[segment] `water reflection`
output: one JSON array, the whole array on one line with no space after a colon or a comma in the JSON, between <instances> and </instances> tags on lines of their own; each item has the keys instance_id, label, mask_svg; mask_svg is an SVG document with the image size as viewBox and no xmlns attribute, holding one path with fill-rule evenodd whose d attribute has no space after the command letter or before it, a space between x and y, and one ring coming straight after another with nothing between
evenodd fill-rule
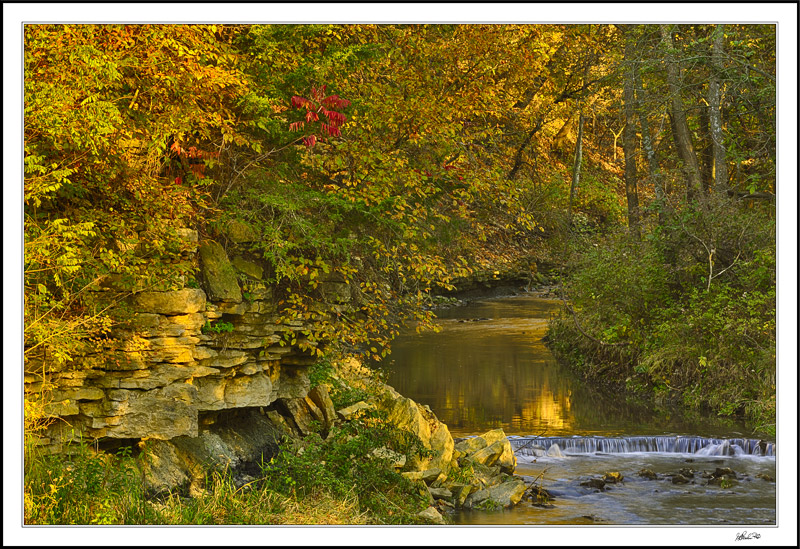
<instances>
[{"instance_id":1,"label":"water reflection","mask_svg":"<svg viewBox=\"0 0 800 549\"><path fill-rule=\"evenodd\" d=\"M550 315L558 309L559 301L524 296L477 302L439 312L441 333L405 334L396 340L386 368L389 372L389 381L400 393L429 406L455 435L477 434L501 426L509 434L544 434L552 436L582 434L687 434L711 436L731 436L749 434L742 424L697 416L690 419L666 409L658 409L631 401L581 382L568 370L557 363L542 341Z\"/></svg>"}]
</instances>

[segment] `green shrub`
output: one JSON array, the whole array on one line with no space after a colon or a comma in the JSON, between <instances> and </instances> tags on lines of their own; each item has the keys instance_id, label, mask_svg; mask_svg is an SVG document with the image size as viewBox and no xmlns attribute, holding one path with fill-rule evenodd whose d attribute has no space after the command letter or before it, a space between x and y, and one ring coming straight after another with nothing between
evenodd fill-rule
<instances>
[{"instance_id":1,"label":"green shrub","mask_svg":"<svg viewBox=\"0 0 800 549\"><path fill-rule=\"evenodd\" d=\"M215 333L213 334L229 333L234 330L234 325L229 322L222 322L224 321L217 322L212 325L210 321L206 321L205 325L201 329L202 333L206 334Z\"/></svg>"},{"instance_id":2,"label":"green shrub","mask_svg":"<svg viewBox=\"0 0 800 549\"><path fill-rule=\"evenodd\" d=\"M346 423L334 429L324 441L316 434L309 435L297 448L285 448L268 463L262 464L263 488L285 495L305 496L322 490L335 498L343 498L356 493L360 510L382 522L400 524L418 522L417 513L427 505L412 483L394 471L388 459L374 453L377 448L387 448L399 454L427 456L431 452L423 447L418 438L387 423L381 414L372 412L359 419Z\"/></svg>"}]
</instances>

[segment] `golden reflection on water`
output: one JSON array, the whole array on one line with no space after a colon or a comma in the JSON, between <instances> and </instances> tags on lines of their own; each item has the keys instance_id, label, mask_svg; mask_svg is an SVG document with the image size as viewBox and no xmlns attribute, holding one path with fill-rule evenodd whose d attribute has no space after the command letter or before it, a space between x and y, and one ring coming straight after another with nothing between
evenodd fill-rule
<instances>
[{"instance_id":1,"label":"golden reflection on water","mask_svg":"<svg viewBox=\"0 0 800 549\"><path fill-rule=\"evenodd\" d=\"M573 429L571 387L541 340L545 334L548 311L554 308L552 304L539 300L523 314L518 302L510 306L501 302L483 302L479 308L462 308L447 312L441 320L442 331L438 333L410 334L399 339L390 358L390 383L401 393L430 406L455 434L474 434L490 428L502 427L510 434L562 434ZM478 313L480 319L471 319L468 315Z\"/></svg>"}]
</instances>

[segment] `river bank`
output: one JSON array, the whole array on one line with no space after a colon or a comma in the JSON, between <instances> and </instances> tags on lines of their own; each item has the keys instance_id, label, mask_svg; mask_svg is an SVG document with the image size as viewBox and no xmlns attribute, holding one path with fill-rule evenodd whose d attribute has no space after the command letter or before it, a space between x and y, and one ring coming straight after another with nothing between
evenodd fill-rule
<instances>
[{"instance_id":1,"label":"river bank","mask_svg":"<svg viewBox=\"0 0 800 549\"><path fill-rule=\"evenodd\" d=\"M561 281L561 268L547 262L540 265L516 262L500 271L483 271L469 279L461 280L454 290L443 295L434 307L436 311L477 302L507 297L526 296L552 301L554 305L549 311L547 328L541 339L559 362L588 384L627 400L640 402L644 406L662 410L667 414L700 417L709 415L726 417L738 422L744 421L751 435L770 438L775 436L775 400L774 389L743 403L743 394L756 394L747 387L762 387L770 375L757 366L755 370L745 368L747 361L743 357L741 367L725 366L726 377L717 380L720 388L715 392L713 384L704 379L696 386L671 387L670 374L678 378L687 367L679 353L671 359L666 348L663 356L640 341L604 342L587 333L572 308L573 303L562 301L565 296ZM710 359L700 355L698 369L708 379L715 376ZM730 388L738 385L743 388L733 395ZM732 396L726 401L724 395Z\"/></svg>"},{"instance_id":2,"label":"river bank","mask_svg":"<svg viewBox=\"0 0 800 549\"><path fill-rule=\"evenodd\" d=\"M517 452L519 476L555 492L553 507L535 507L531 501L502 512L478 514L463 511L454 518L461 524L722 524L724 520L771 523L775 517L775 484L756 476L775 477L776 457L750 454L758 439L742 420L702 415L666 405L656 406L646 399L620 398L619 394L585 382L556 360L542 340L551 314L561 306L560 301L526 295L479 301L441 310L439 333L406 333L398 337L386 368L389 383L435 410L456 436L467 436L502 426L516 448L529 439L544 452ZM721 491L718 484L707 485L717 467L728 467L737 473L736 486ZM616 471L624 477L624 483L609 483L600 491L597 479ZM697 472L683 484L677 474L688 466ZM723 449L725 439L743 449L730 455ZM719 497L725 500L725 518L715 511ZM548 442L557 440L561 451L547 454ZM644 470L654 471L656 483L638 473ZM765 435L767 444L775 440ZM581 485L593 481L595 487Z\"/></svg>"}]
</instances>

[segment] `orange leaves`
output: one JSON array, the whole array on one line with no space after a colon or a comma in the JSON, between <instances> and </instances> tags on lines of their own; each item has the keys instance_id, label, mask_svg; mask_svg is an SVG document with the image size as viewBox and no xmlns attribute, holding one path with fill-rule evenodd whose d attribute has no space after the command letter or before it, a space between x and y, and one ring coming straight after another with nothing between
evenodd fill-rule
<instances>
[{"instance_id":1,"label":"orange leaves","mask_svg":"<svg viewBox=\"0 0 800 549\"><path fill-rule=\"evenodd\" d=\"M219 157L219 153L212 151L206 151L193 146L184 149L176 140L170 146L170 151L177 156L188 160L188 169L199 179L203 179L206 166L204 160L209 159L214 159ZM183 180L178 176L174 182L179 185Z\"/></svg>"}]
</instances>

